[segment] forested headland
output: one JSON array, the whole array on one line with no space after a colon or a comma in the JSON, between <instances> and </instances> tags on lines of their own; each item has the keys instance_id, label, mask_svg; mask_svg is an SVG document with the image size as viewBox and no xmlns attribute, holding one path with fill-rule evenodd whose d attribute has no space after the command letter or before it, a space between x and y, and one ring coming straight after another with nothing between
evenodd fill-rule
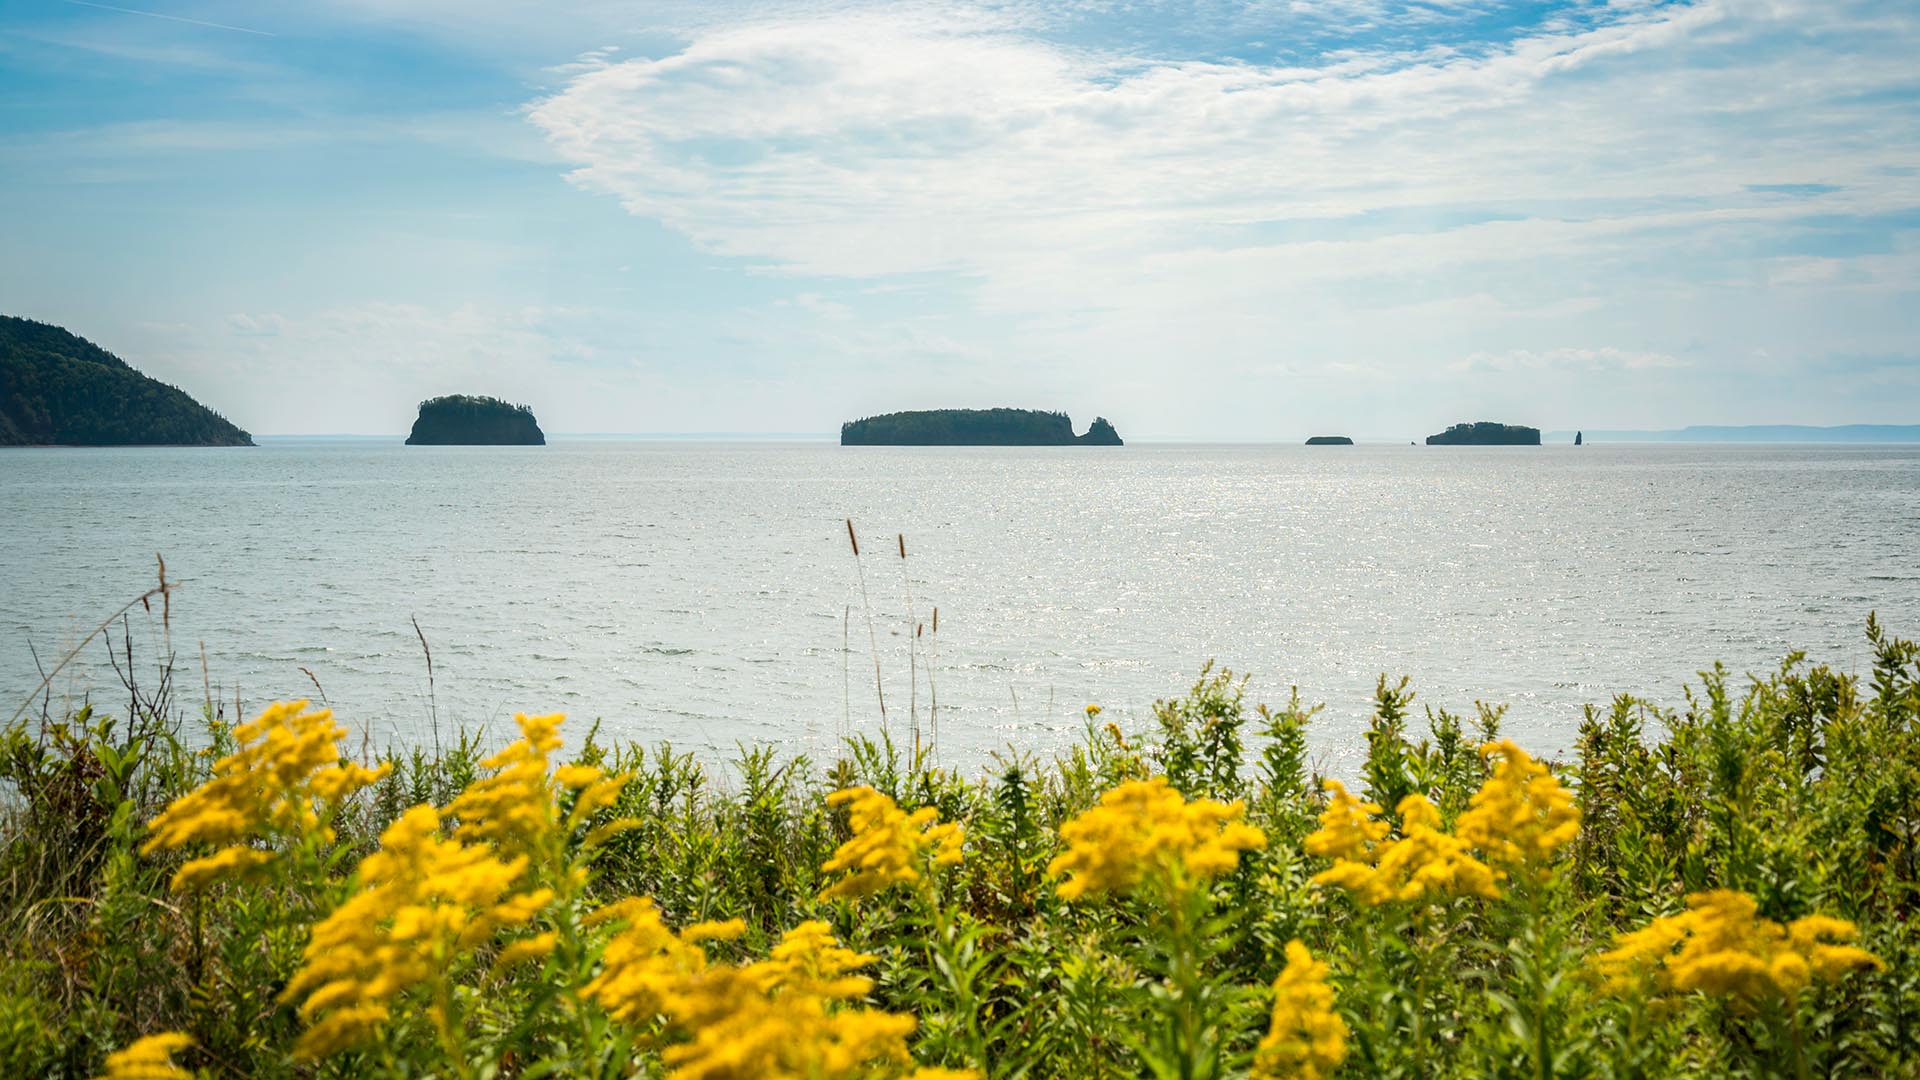
<instances>
[{"instance_id":1,"label":"forested headland","mask_svg":"<svg viewBox=\"0 0 1920 1080\"><path fill-rule=\"evenodd\" d=\"M133 445L252 446L250 435L181 390L140 373L121 358L57 326L12 316L0 316L0 446L129 446Z\"/></svg>"}]
</instances>

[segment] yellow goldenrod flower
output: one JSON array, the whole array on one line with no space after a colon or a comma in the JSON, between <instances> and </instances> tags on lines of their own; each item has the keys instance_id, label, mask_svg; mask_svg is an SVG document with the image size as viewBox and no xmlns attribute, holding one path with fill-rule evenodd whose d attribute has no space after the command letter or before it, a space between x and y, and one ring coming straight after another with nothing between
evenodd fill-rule
<instances>
[{"instance_id":1,"label":"yellow goldenrod flower","mask_svg":"<svg viewBox=\"0 0 1920 1080\"><path fill-rule=\"evenodd\" d=\"M1497 761L1492 776L1484 783L1456 824L1456 835L1485 854L1489 861L1506 873L1530 868L1542 873L1556 850L1578 837L1580 816L1570 792L1541 764L1510 740L1486 744L1481 753Z\"/></svg>"},{"instance_id":2,"label":"yellow goldenrod flower","mask_svg":"<svg viewBox=\"0 0 1920 1080\"><path fill-rule=\"evenodd\" d=\"M807 920L787 931L764 963L756 966L776 984L804 994L837 1000L854 1000L865 996L872 988L872 979L848 974L874 962L878 957L854 952L839 945L827 923L819 920Z\"/></svg>"},{"instance_id":3,"label":"yellow goldenrod flower","mask_svg":"<svg viewBox=\"0 0 1920 1080\"><path fill-rule=\"evenodd\" d=\"M680 1000L682 1008L670 1016L674 1028L689 1035L689 1041L666 1047L661 1058L671 1067L670 1080L848 1080L892 1076L911 1064L905 1040L917 1026L914 1017L845 1005L871 991L872 980L849 973L875 959L840 947L825 924L812 920L790 929L768 959L738 968L709 969Z\"/></svg>"},{"instance_id":4,"label":"yellow goldenrod flower","mask_svg":"<svg viewBox=\"0 0 1920 1080\"><path fill-rule=\"evenodd\" d=\"M172 1062L172 1055L193 1045L193 1039L185 1034L169 1032L142 1037L126 1047L107 1055L105 1070L96 1080L192 1080L192 1073Z\"/></svg>"},{"instance_id":5,"label":"yellow goldenrod flower","mask_svg":"<svg viewBox=\"0 0 1920 1080\"><path fill-rule=\"evenodd\" d=\"M1241 822L1245 804L1202 799L1189 802L1160 775L1150 779L1123 783L1103 795L1099 804L1063 825L1060 831L1068 849L1048 864L1051 876L1072 875L1056 887L1062 899L1073 900L1092 892L1129 893L1149 878L1183 872L1197 879L1211 878L1236 868L1240 852L1265 847L1266 837L1259 829Z\"/></svg>"},{"instance_id":6,"label":"yellow goldenrod flower","mask_svg":"<svg viewBox=\"0 0 1920 1080\"><path fill-rule=\"evenodd\" d=\"M564 714L531 716L521 713L514 717L523 737L479 764L489 774L476 779L448 806L448 813L460 821L455 836L471 842L491 842L503 853L528 856L545 849L547 839L556 828L555 810L549 784L549 755L562 745L557 732Z\"/></svg>"},{"instance_id":7,"label":"yellow goldenrod flower","mask_svg":"<svg viewBox=\"0 0 1920 1080\"><path fill-rule=\"evenodd\" d=\"M1387 890L1391 900L1410 903L1430 898L1473 896L1497 900L1500 895L1492 869L1471 855L1468 843L1441 830L1439 810L1422 795L1409 795L1396 807L1402 819L1402 836L1381 850L1374 872L1379 885Z\"/></svg>"},{"instance_id":8,"label":"yellow goldenrod flower","mask_svg":"<svg viewBox=\"0 0 1920 1080\"><path fill-rule=\"evenodd\" d=\"M1844 943L1853 940L1858 934L1857 926L1849 921L1816 914L1797 919L1787 926L1790 942L1795 952L1805 958L1812 976L1823 981L1832 981L1852 971L1865 969L1884 970L1884 963L1870 952Z\"/></svg>"},{"instance_id":9,"label":"yellow goldenrod flower","mask_svg":"<svg viewBox=\"0 0 1920 1080\"><path fill-rule=\"evenodd\" d=\"M503 862L488 848L438 836L440 816L431 806L414 807L382 832L380 849L364 859L356 872L361 889L312 929L301 968L281 994L282 1002L300 1001L299 1014L310 1026L293 1048L296 1058L314 1059L357 1045L387 1019L395 1001L412 988L445 975L463 955L504 928L523 924L553 899L549 888L518 895L510 891L527 864L524 856Z\"/></svg>"},{"instance_id":10,"label":"yellow goldenrod flower","mask_svg":"<svg viewBox=\"0 0 1920 1080\"><path fill-rule=\"evenodd\" d=\"M545 959L551 955L558 942L558 934L549 930L529 938L514 941L501 950L495 959L494 968L500 970L521 963Z\"/></svg>"},{"instance_id":11,"label":"yellow goldenrod flower","mask_svg":"<svg viewBox=\"0 0 1920 1080\"><path fill-rule=\"evenodd\" d=\"M585 788L602 777L603 773L598 767L575 764L562 765L553 771L553 779L555 783L569 790L577 791Z\"/></svg>"},{"instance_id":12,"label":"yellow goldenrod flower","mask_svg":"<svg viewBox=\"0 0 1920 1080\"><path fill-rule=\"evenodd\" d=\"M961 861L963 835L957 823L938 824L937 810L927 806L907 815L886 795L866 785L837 791L828 797L828 806L848 806L852 835L822 866L823 874L852 871L821 893L823 899L837 897L858 898L873 895L895 884L911 884L921 877L915 865L924 853L931 852L934 866L954 865Z\"/></svg>"},{"instance_id":13,"label":"yellow goldenrod flower","mask_svg":"<svg viewBox=\"0 0 1920 1080\"><path fill-rule=\"evenodd\" d=\"M1103 711L1101 706L1089 703L1085 708L1085 715L1090 719L1098 716Z\"/></svg>"},{"instance_id":14,"label":"yellow goldenrod flower","mask_svg":"<svg viewBox=\"0 0 1920 1080\"><path fill-rule=\"evenodd\" d=\"M742 921L696 924L677 935L665 924L651 898L630 898L604 907L587 917L588 926L617 921L623 925L604 948L600 973L583 988L582 995L601 1004L615 1020L643 1028L663 1015L685 1013L687 988L701 980L709 967L705 953L699 946L703 941L732 939L745 931Z\"/></svg>"},{"instance_id":15,"label":"yellow goldenrod flower","mask_svg":"<svg viewBox=\"0 0 1920 1080\"><path fill-rule=\"evenodd\" d=\"M1320 815L1320 828L1305 838L1304 845L1309 854L1327 858L1370 864L1374 861L1372 848L1387 837L1391 827L1376 817L1383 811L1379 805L1361 801L1350 793L1339 780L1326 779L1323 787L1330 797L1326 808Z\"/></svg>"},{"instance_id":16,"label":"yellow goldenrod flower","mask_svg":"<svg viewBox=\"0 0 1920 1080\"><path fill-rule=\"evenodd\" d=\"M549 776L550 755L562 745L557 731L566 717L558 713L538 716L515 714L522 738L479 764L488 774L472 782L448 807L449 814L459 819L456 836L470 842L489 842L505 856L524 855L537 864L542 856L554 854L573 831L590 820L594 814L614 803L628 779L626 775L608 776L594 766L574 764L560 766ZM555 801L559 789L577 792L573 806L563 823ZM590 847L619 829L605 827L591 838Z\"/></svg>"},{"instance_id":17,"label":"yellow goldenrod flower","mask_svg":"<svg viewBox=\"0 0 1920 1080\"><path fill-rule=\"evenodd\" d=\"M1790 997L1816 978L1828 982L1856 970L1885 968L1875 955L1846 943L1858 932L1851 922L1816 914L1785 925L1758 916L1756 900L1741 892L1723 889L1689 895L1687 911L1657 919L1645 929L1618 936L1613 949L1598 955L1591 962L1608 992L1621 993L1645 989L1651 979L1659 991L1679 993L1698 991L1750 1003L1774 996Z\"/></svg>"},{"instance_id":18,"label":"yellow goldenrod flower","mask_svg":"<svg viewBox=\"0 0 1920 1080\"><path fill-rule=\"evenodd\" d=\"M661 1052L672 1080L831 1080L894 1077L911 1065L905 1041L916 1025L914 1018L849 1005L872 990L872 979L852 973L875 959L839 946L826 924L812 920L789 930L767 959L739 967L709 962L698 942L737 936L744 928L739 922L698 924L676 934L665 926L651 901L635 898L602 910L595 919L618 919L625 925L606 947L602 972L582 991L622 1023L645 1027L662 1020L676 1040Z\"/></svg>"},{"instance_id":19,"label":"yellow goldenrod flower","mask_svg":"<svg viewBox=\"0 0 1920 1080\"><path fill-rule=\"evenodd\" d=\"M216 881L231 879L244 879L254 871L272 861L272 854L268 851L247 847L234 846L219 849L212 855L187 861L175 874L169 887L176 892L185 892L204 887Z\"/></svg>"},{"instance_id":20,"label":"yellow goldenrod flower","mask_svg":"<svg viewBox=\"0 0 1920 1080\"><path fill-rule=\"evenodd\" d=\"M176 873L171 887L184 890L247 874L272 860L272 852L254 844L296 841L310 836L328 842L332 834L322 826L322 811L329 816L344 798L387 775L388 764L372 770L342 759L338 744L349 732L333 722L331 710L306 711L308 701L275 702L253 720L232 730L238 749L215 763L212 779L175 800L149 823L150 836L141 849L146 854L202 842L219 846L214 854L189 861Z\"/></svg>"},{"instance_id":21,"label":"yellow goldenrod flower","mask_svg":"<svg viewBox=\"0 0 1920 1080\"><path fill-rule=\"evenodd\" d=\"M1472 856L1468 843L1441 830L1439 811L1422 795L1408 795L1396 808L1402 820L1401 836L1387 841L1388 824L1371 816L1379 811L1375 804L1358 802L1338 781L1329 780L1326 787L1333 797L1322 815L1322 829L1306 838L1308 852L1334 858L1333 866L1312 878L1316 884L1341 888L1364 906L1468 896L1496 899L1500 896L1492 869Z\"/></svg>"},{"instance_id":22,"label":"yellow goldenrod flower","mask_svg":"<svg viewBox=\"0 0 1920 1080\"><path fill-rule=\"evenodd\" d=\"M1319 1080L1332 1074L1346 1058L1348 1027L1335 1008L1335 995L1327 980L1329 966L1313 958L1305 945L1295 938L1286 945L1287 963L1273 984L1274 1000L1270 1030L1257 1047L1252 1074L1253 1080Z\"/></svg>"}]
</instances>

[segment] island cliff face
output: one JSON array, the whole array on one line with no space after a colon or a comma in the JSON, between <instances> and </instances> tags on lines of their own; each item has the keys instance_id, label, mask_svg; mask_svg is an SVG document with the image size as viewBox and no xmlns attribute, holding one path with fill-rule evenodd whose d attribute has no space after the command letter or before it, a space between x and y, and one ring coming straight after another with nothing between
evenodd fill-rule
<instances>
[{"instance_id":1,"label":"island cliff face","mask_svg":"<svg viewBox=\"0 0 1920 1080\"><path fill-rule=\"evenodd\" d=\"M0 446L253 446L250 435L180 390L136 371L122 359L61 328L22 318L0 315Z\"/></svg>"},{"instance_id":2,"label":"island cliff face","mask_svg":"<svg viewBox=\"0 0 1920 1080\"><path fill-rule=\"evenodd\" d=\"M406 441L406 445L545 445L544 436L528 406L512 404L492 397L461 395L450 395L422 401L417 418Z\"/></svg>"},{"instance_id":3,"label":"island cliff face","mask_svg":"<svg viewBox=\"0 0 1920 1080\"><path fill-rule=\"evenodd\" d=\"M990 445L1023 446L1084 445L1121 446L1123 441L1105 417L1095 418L1085 435L1074 435L1070 417L1064 413L1004 408L981 410L962 409L897 412L843 423L841 445Z\"/></svg>"},{"instance_id":4,"label":"island cliff face","mask_svg":"<svg viewBox=\"0 0 1920 1080\"><path fill-rule=\"evenodd\" d=\"M1541 445L1541 434L1538 428L1481 421L1482 422L1456 424L1439 434L1428 436L1425 442L1429 445Z\"/></svg>"}]
</instances>

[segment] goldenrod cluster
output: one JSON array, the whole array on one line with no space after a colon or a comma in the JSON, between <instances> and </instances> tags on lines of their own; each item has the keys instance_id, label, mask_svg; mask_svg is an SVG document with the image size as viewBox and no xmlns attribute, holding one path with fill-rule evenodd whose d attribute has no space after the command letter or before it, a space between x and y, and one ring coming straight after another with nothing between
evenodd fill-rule
<instances>
[{"instance_id":1,"label":"goldenrod cluster","mask_svg":"<svg viewBox=\"0 0 1920 1080\"><path fill-rule=\"evenodd\" d=\"M1456 835L1484 853L1492 863L1506 871L1545 867L1557 849L1578 838L1580 815L1570 792L1542 765L1509 739L1484 745L1481 753L1497 760L1492 776L1484 783L1456 824Z\"/></svg>"},{"instance_id":2,"label":"goldenrod cluster","mask_svg":"<svg viewBox=\"0 0 1920 1080\"><path fill-rule=\"evenodd\" d=\"M957 823L938 824L937 810L927 806L907 815L888 796L866 785L839 790L828 797L828 806L848 806L852 835L822 867L823 873L852 872L822 892L822 898L871 896L895 884L910 884L921 877L915 865L923 853L931 852L934 866L958 865L962 858L963 835Z\"/></svg>"},{"instance_id":3,"label":"goldenrod cluster","mask_svg":"<svg viewBox=\"0 0 1920 1080\"><path fill-rule=\"evenodd\" d=\"M1266 846L1264 832L1241 821L1245 807L1240 801L1229 804L1207 799L1188 801L1161 776L1126 782L1105 793L1097 805L1060 827L1067 849L1049 864L1050 875L1072 875L1056 887L1061 898L1074 901L1088 892L1129 893L1150 877L1182 873L1203 880L1235 869L1240 852Z\"/></svg>"},{"instance_id":4,"label":"goldenrod cluster","mask_svg":"<svg viewBox=\"0 0 1920 1080\"><path fill-rule=\"evenodd\" d=\"M829 1080L898 1077L912 1068L906 1042L916 1025L915 1017L852 1006L870 992L873 980L853 973L876 959L839 946L825 922L807 921L788 931L767 959L740 966L709 963L700 943L739 935L740 922L696 924L676 934L666 927L651 900L633 899L605 909L596 917L621 919L625 925L606 947L602 972L582 991L621 1022L646 1028L662 1020L668 1032L681 1038L661 1051L671 1080ZM973 1074L920 1069L909 1080L953 1080Z\"/></svg>"},{"instance_id":5,"label":"goldenrod cluster","mask_svg":"<svg viewBox=\"0 0 1920 1080\"><path fill-rule=\"evenodd\" d=\"M725 977L704 979L685 999L684 1011L672 1017L676 1028L689 1034L691 1040L667 1048L662 1054L674 1080L783 1080L788 1077L818 1080L869 1075L876 1065L910 1063L906 1040L917 1024L913 1016L835 1005L864 997L872 988L872 979L851 973L876 958L840 947L825 922L807 921L788 931L767 959L725 971Z\"/></svg>"},{"instance_id":6,"label":"goldenrod cluster","mask_svg":"<svg viewBox=\"0 0 1920 1080\"><path fill-rule=\"evenodd\" d=\"M1687 912L1659 918L1641 930L1618 936L1615 948L1594 958L1593 965L1613 993L1641 990L1654 975L1660 990L1681 993L1696 991L1753 1002L1777 996L1790 997L1815 979L1828 982L1856 970L1885 968L1874 954L1844 943L1853 939L1858 931L1852 922L1816 914L1785 925L1758 916L1755 899L1738 891L1721 889L1689 895Z\"/></svg>"},{"instance_id":7,"label":"goldenrod cluster","mask_svg":"<svg viewBox=\"0 0 1920 1080\"><path fill-rule=\"evenodd\" d=\"M1287 963L1273 984L1274 1000L1270 1030L1257 1046L1252 1073L1253 1080L1322 1080L1338 1068L1347 1055L1348 1026L1334 1008L1335 995L1327 980L1329 965L1314 959L1302 942L1295 938L1286 945Z\"/></svg>"},{"instance_id":8,"label":"goldenrod cluster","mask_svg":"<svg viewBox=\"0 0 1920 1080\"><path fill-rule=\"evenodd\" d=\"M1334 859L1334 865L1314 877L1314 883L1342 888L1364 906L1468 896L1496 899L1500 896L1491 868L1474 857L1467 841L1442 831L1439 811L1422 795L1408 795L1396 808L1402 820L1401 836L1387 841L1389 825L1372 817L1380 811L1376 804L1359 802L1337 779L1325 781L1331 799L1321 818L1321 828L1304 840L1309 853Z\"/></svg>"},{"instance_id":9,"label":"goldenrod cluster","mask_svg":"<svg viewBox=\"0 0 1920 1080\"><path fill-rule=\"evenodd\" d=\"M1331 859L1370 864L1375 861L1374 848L1388 836L1391 830L1387 822L1378 818L1383 810L1377 803L1359 801L1339 780L1327 779L1323 785L1329 797L1328 803L1319 818L1321 828L1305 837L1304 846L1309 854Z\"/></svg>"},{"instance_id":10,"label":"goldenrod cluster","mask_svg":"<svg viewBox=\"0 0 1920 1080\"><path fill-rule=\"evenodd\" d=\"M349 731L333 722L331 710L306 711L308 701L276 702L254 719L233 729L239 749L215 763L213 779L175 800L148 824L151 834L141 850L146 854L202 842L221 846L217 852L185 863L172 879L172 889L182 891L248 873L272 860L272 852L252 846L255 841L269 842L312 835L331 843L332 831L324 826L316 804L330 812L348 795L382 778L391 767L385 763L373 770L343 759L337 744Z\"/></svg>"},{"instance_id":11,"label":"goldenrod cluster","mask_svg":"<svg viewBox=\"0 0 1920 1080\"><path fill-rule=\"evenodd\" d=\"M414 806L382 833L380 849L364 859L356 872L361 889L313 928L301 968L280 995L283 1002L300 1000L299 1015L310 1025L295 1046L295 1056L312 1059L357 1045L387 1020L393 1001L410 989L442 975L463 955L504 928L525 924L554 898L550 888L515 895L511 890L527 864L523 855L504 862L489 848L439 836L441 817L433 807Z\"/></svg>"},{"instance_id":12,"label":"goldenrod cluster","mask_svg":"<svg viewBox=\"0 0 1920 1080\"><path fill-rule=\"evenodd\" d=\"M475 780L449 805L448 812L460 821L455 835L467 841L492 843L504 855L538 856L617 799L628 777L604 775L598 768L584 765L564 765L549 778L549 756L562 745L557 732L565 714L534 716L515 714L522 738L479 764L491 774ZM564 824L558 819L554 785L579 793Z\"/></svg>"},{"instance_id":13,"label":"goldenrod cluster","mask_svg":"<svg viewBox=\"0 0 1920 1080\"><path fill-rule=\"evenodd\" d=\"M688 988L705 978L710 967L701 944L709 940L731 940L745 931L744 923L737 919L724 922L701 922L676 933L665 924L657 907L650 898L629 898L604 907L587 918L590 925L616 921L623 925L604 947L601 972L582 989L582 996L597 1001L617 1020L643 1029L665 1016L685 1013Z\"/></svg>"},{"instance_id":14,"label":"goldenrod cluster","mask_svg":"<svg viewBox=\"0 0 1920 1080\"><path fill-rule=\"evenodd\" d=\"M185 1034L169 1032L143 1037L124 1048L107 1056L104 1073L95 1080L192 1080L192 1073L172 1062L172 1055L191 1046L194 1040Z\"/></svg>"}]
</instances>

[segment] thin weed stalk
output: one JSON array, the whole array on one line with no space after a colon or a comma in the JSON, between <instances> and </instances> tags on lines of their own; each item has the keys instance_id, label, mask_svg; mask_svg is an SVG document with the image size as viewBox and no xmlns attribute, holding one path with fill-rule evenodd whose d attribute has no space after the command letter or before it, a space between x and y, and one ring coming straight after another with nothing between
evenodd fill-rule
<instances>
[{"instance_id":1,"label":"thin weed stalk","mask_svg":"<svg viewBox=\"0 0 1920 1080\"><path fill-rule=\"evenodd\" d=\"M878 655L877 638L868 591L866 586L856 533L850 518L845 521L856 566L857 574L870 641L870 651L874 665L876 690L883 731L888 730L888 716L885 703L880 660Z\"/></svg>"}]
</instances>

